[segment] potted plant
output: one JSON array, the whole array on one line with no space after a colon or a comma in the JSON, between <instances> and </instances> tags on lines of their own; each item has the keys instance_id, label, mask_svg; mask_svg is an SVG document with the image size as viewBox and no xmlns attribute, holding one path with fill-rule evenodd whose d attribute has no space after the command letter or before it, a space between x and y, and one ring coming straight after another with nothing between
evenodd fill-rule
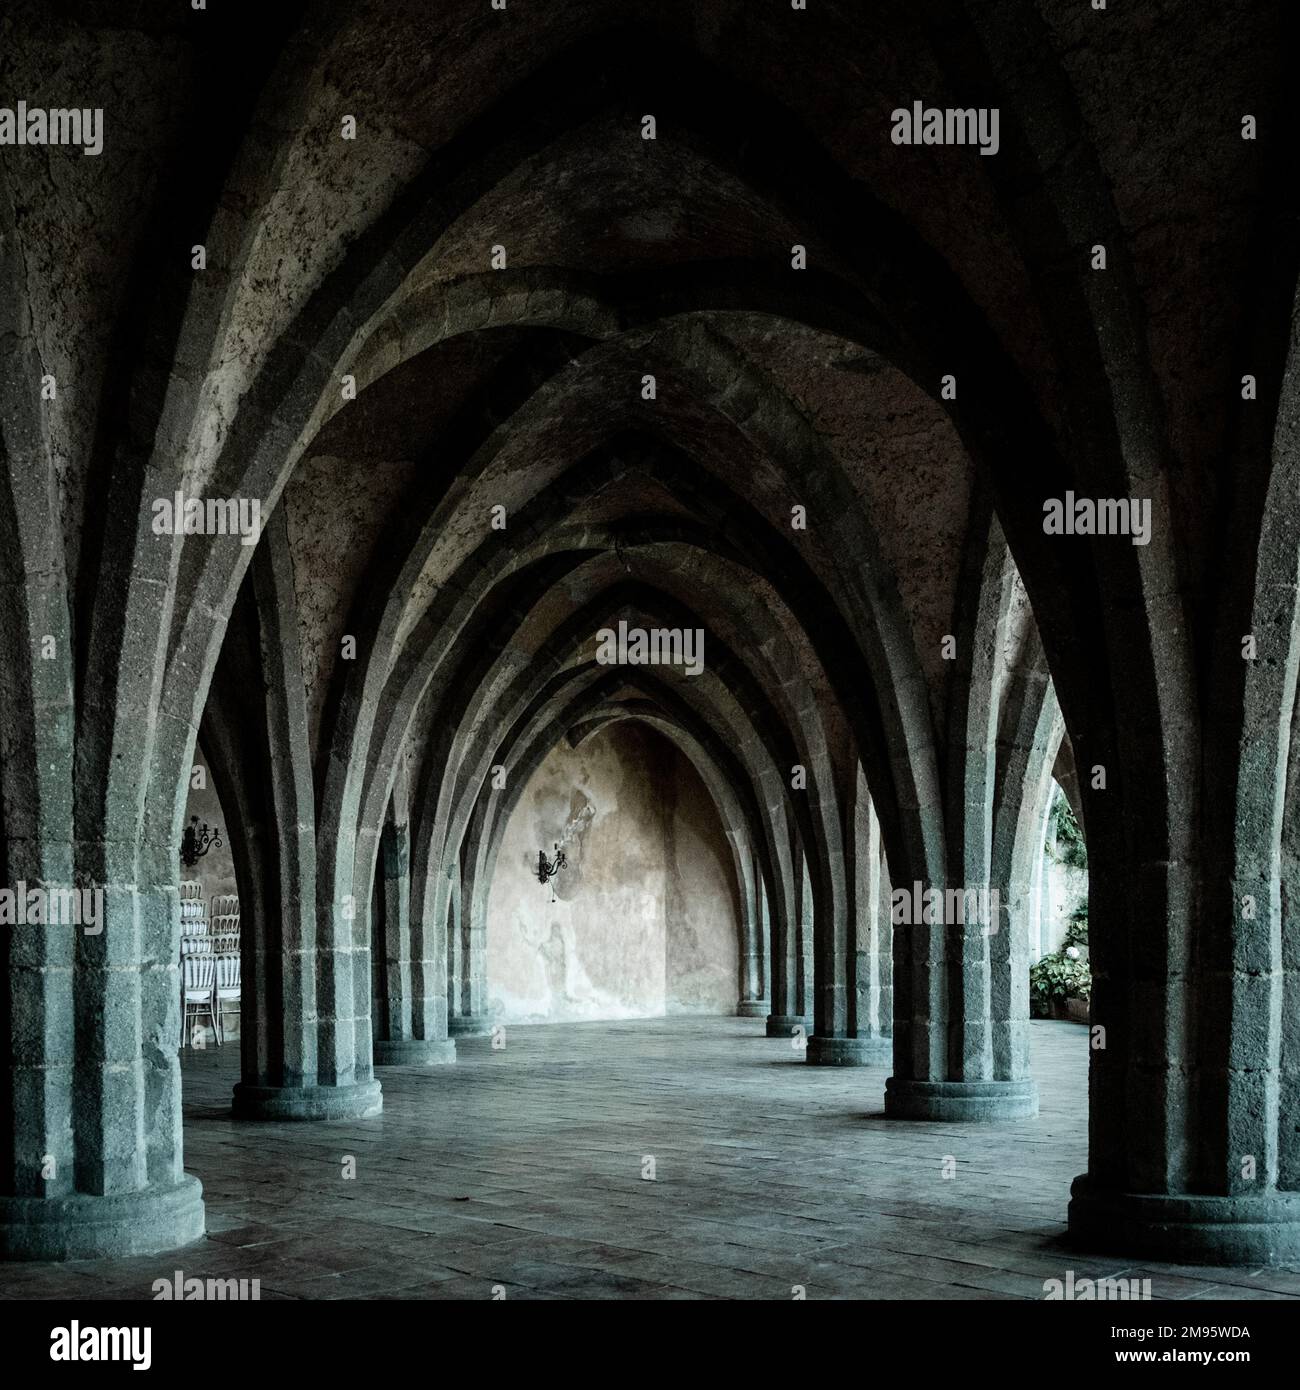
<instances>
[{"instance_id":1,"label":"potted plant","mask_svg":"<svg viewBox=\"0 0 1300 1390\"><path fill-rule=\"evenodd\" d=\"M1071 916L1065 940L1060 950L1044 956L1030 969L1030 994L1031 1016L1088 1022L1088 1003L1091 991L1091 977L1087 949L1088 926L1087 907L1085 902Z\"/></svg>"}]
</instances>

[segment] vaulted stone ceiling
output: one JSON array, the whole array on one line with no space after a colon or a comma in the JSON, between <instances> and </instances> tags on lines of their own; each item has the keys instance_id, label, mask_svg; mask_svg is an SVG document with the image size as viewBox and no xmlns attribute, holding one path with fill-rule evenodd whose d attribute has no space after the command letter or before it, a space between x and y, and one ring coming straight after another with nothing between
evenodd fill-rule
<instances>
[{"instance_id":1,"label":"vaulted stone ceiling","mask_svg":"<svg viewBox=\"0 0 1300 1390\"><path fill-rule=\"evenodd\" d=\"M1265 508L1294 472L1287 349L1296 265L1282 5L1142 5L809 1L808 9L717 0L282 4L256 15L146 0L134 6L13 3L0 20L0 77L29 101L103 107L104 155L6 149L0 183L6 628L9 647L52 632L60 655L47 669L10 668L3 769L9 868L56 881L73 873L162 896L135 965L160 967L185 777L200 728L243 827L244 878L279 952L319 950L320 999L271 1001L280 1028L245 1081L252 1112L294 1086L357 1088L376 1104L363 980L377 850L386 820L411 828L408 1040L446 1042L442 947L454 877L473 917L505 819L490 778L595 722L636 716L669 729L715 793L743 875L758 874L774 912L774 988L794 990L804 861L816 902L817 1034L852 1038L855 821L869 801L896 882L1011 882L1055 765L1098 847L1099 998L1130 1026L1102 1080L1095 1178L1235 1191L1221 1142L1188 1141L1184 969L1203 958L1207 998L1233 968L1195 935L1253 875L1275 906L1293 691L1294 521ZM895 942L894 1092L901 1114L948 1086L1001 1086L1010 1114L1027 1102L1021 1038L991 1004L1015 956L935 931ZM595 658L596 632L619 620L706 632L704 673L607 671ZM1150 498L1156 520L1149 547L1046 534L1043 503L1069 493ZM892 142L891 113L914 102L1000 111L998 152ZM155 535L151 504L174 494L259 499L261 540ZM151 1173L179 1143L166 1048L149 1053L139 1104L157 1119ZM1206 762L1207 745L1248 746L1269 734L1258 779ZM1254 629L1277 638L1258 673L1222 662L1223 650ZM1204 1040L1206 1078L1229 1069L1229 1037ZM1155 1122L1136 1098L1151 1073L1162 1089ZM1132 944L1155 921L1154 961ZM1231 1110L1210 1078L1204 1104Z\"/></svg>"}]
</instances>

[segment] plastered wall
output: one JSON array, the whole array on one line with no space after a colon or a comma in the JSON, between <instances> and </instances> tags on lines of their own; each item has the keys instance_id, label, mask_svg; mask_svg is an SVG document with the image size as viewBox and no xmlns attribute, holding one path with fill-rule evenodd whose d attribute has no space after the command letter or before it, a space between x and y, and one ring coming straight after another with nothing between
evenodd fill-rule
<instances>
[{"instance_id":1,"label":"plastered wall","mask_svg":"<svg viewBox=\"0 0 1300 1390\"><path fill-rule=\"evenodd\" d=\"M203 770L201 779L192 774L186 803L185 824L195 815L212 830L219 828L222 843L219 848L212 848L191 868L181 864L177 844L177 869L179 877L185 880L198 879L203 885L203 895L210 908L213 895L234 894L238 892L230 846L229 829L212 772L200 750L196 746L192 767ZM202 780L205 785L199 789L194 786L195 780Z\"/></svg>"},{"instance_id":2,"label":"plastered wall","mask_svg":"<svg viewBox=\"0 0 1300 1390\"><path fill-rule=\"evenodd\" d=\"M574 750L565 741L552 751L531 779L507 824L488 903L487 955L488 995L495 1021L522 1023L732 1013L738 1000L739 912L731 853L710 794L689 761L663 736L638 723L609 725ZM570 865L544 888L535 873L539 848L552 857L556 840L563 840Z\"/></svg>"}]
</instances>

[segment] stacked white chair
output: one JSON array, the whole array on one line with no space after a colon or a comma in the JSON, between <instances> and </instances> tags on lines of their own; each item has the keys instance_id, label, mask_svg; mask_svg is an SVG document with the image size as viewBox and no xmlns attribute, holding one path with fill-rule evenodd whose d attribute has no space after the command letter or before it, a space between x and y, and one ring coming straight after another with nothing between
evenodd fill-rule
<instances>
[{"instance_id":1,"label":"stacked white chair","mask_svg":"<svg viewBox=\"0 0 1300 1390\"><path fill-rule=\"evenodd\" d=\"M201 880L191 880L180 883L181 964L183 977L182 1046L187 1038L186 1026L190 1018L207 1014L211 1022L217 1046L222 1046L221 1018L224 1014L240 1012L241 1003L239 899L235 894L213 895L210 918L203 899Z\"/></svg>"},{"instance_id":2,"label":"stacked white chair","mask_svg":"<svg viewBox=\"0 0 1300 1390\"><path fill-rule=\"evenodd\" d=\"M192 946L188 947L184 944L186 939L194 940L206 937L208 932L205 906L202 896L202 883L197 880L181 881L180 888L180 920L182 939L182 954L190 954L203 949Z\"/></svg>"},{"instance_id":3,"label":"stacked white chair","mask_svg":"<svg viewBox=\"0 0 1300 1390\"><path fill-rule=\"evenodd\" d=\"M209 953L187 955L182 958L183 987L182 996L182 1047L186 1039L188 1022L191 1017L197 1018L206 1013L211 1021L218 1046L220 1039L217 1022L215 997L216 957Z\"/></svg>"},{"instance_id":4,"label":"stacked white chair","mask_svg":"<svg viewBox=\"0 0 1300 1390\"><path fill-rule=\"evenodd\" d=\"M236 913L218 915L214 914L210 920L210 933L214 942L214 949L217 953L238 952L240 939L239 924L239 917ZM214 904L222 900L214 898Z\"/></svg>"},{"instance_id":5,"label":"stacked white chair","mask_svg":"<svg viewBox=\"0 0 1300 1390\"><path fill-rule=\"evenodd\" d=\"M214 994L217 1024L219 1025L223 1016L231 1012L239 1014L241 1006L241 992L240 957L237 950L214 955L215 981ZM217 1031L218 1046L221 1046L221 1032Z\"/></svg>"},{"instance_id":6,"label":"stacked white chair","mask_svg":"<svg viewBox=\"0 0 1300 1390\"><path fill-rule=\"evenodd\" d=\"M185 880L179 884L180 909L182 988L182 1047L190 1039L187 1026L189 1019L206 1013L211 1021L215 1037L217 1033L215 990L214 940L211 934L201 880Z\"/></svg>"}]
</instances>

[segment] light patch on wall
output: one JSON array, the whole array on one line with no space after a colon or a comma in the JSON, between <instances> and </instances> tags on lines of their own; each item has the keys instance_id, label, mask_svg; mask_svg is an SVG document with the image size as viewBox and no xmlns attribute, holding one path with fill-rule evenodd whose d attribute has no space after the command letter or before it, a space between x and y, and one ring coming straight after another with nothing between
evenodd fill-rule
<instances>
[{"instance_id":1,"label":"light patch on wall","mask_svg":"<svg viewBox=\"0 0 1300 1390\"><path fill-rule=\"evenodd\" d=\"M210 826L221 828L222 845L209 850L194 866L188 868L180 863L178 845L176 862L178 878L199 880L202 884L202 897L209 902L216 895L237 894L238 890L234 869L228 824L211 770L200 750L196 747L192 767L202 770L199 778L191 772L185 812L186 822L192 814Z\"/></svg>"},{"instance_id":2,"label":"light patch on wall","mask_svg":"<svg viewBox=\"0 0 1300 1390\"><path fill-rule=\"evenodd\" d=\"M493 1018L514 1023L657 1017L670 1013L730 1014L738 997L739 921L730 853L711 797L695 770L668 740L643 726L624 723L608 726L574 750L562 743L547 756L527 786L506 827L487 907L487 975ZM539 847L551 855L558 840L564 846L570 865L555 878L555 903L534 874Z\"/></svg>"}]
</instances>

